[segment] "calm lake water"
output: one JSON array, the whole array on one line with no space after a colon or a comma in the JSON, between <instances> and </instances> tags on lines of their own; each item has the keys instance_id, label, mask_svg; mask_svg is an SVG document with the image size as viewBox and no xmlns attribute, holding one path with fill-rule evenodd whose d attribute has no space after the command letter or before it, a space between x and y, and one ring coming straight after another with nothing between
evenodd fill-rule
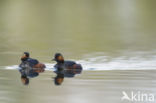
<instances>
[{"instance_id":1,"label":"calm lake water","mask_svg":"<svg viewBox=\"0 0 156 103\"><path fill-rule=\"evenodd\" d=\"M51 93L55 87L56 88L58 95L51 95L54 97L54 101L63 103L62 101L69 103L73 103L74 99L70 100L75 93L79 96L80 102L83 103L94 103L98 101L103 101L110 98L103 98L100 96L106 95L103 91L108 89L104 87L107 80L103 76L105 75L104 70L112 70L113 74L111 76L114 74L113 70L155 70L156 68L156 15L156 0L61 0L1 0L0 3L0 73L0 103L28 103L26 102L35 103L43 102L50 103ZM17 70L17 66L20 62L20 57L24 51L30 51L32 58L36 58L47 65L47 70L51 69L54 63L51 60L56 52L61 52L67 60L68 59L75 60L83 65L85 71L81 75L77 75L79 79L70 79L64 82L65 85L58 88L54 86L50 87L52 83L41 84L40 81L45 82L52 82L51 77L55 74L51 72L43 75L38 78L33 79L30 86L24 88L20 81L20 75ZM119 95L115 96L112 86L122 87L117 89L120 95L122 88L129 88L132 84L135 88L135 84L139 79L137 78L144 78L145 72L137 72L133 79L135 82L131 82L131 85L122 85L120 81L127 83L120 78L117 81L113 79L108 85L110 86L109 90L112 91L113 98L109 100L109 103L115 102ZM150 83L156 83L154 79L149 79L150 85L146 85L146 83L142 81L143 89L152 87L151 91L155 91L154 85ZM71 86L71 85L75 86L77 84L70 84L69 81L78 81L79 86L85 86L80 88L75 92L67 92L70 90L77 89ZM99 94L98 99L93 98L95 95L89 95L91 89L95 89L92 93ZM127 80L132 72L125 72L123 74L126 73L124 78ZM86 91L88 94L83 95L82 93L89 85L93 85ZM59 99L67 93L69 100L61 99ZM147 73L146 79L149 75L154 76L154 71ZM48 96L44 96L40 102L41 95L37 94L42 93ZM96 74L92 75L90 74L91 70L95 70ZM47 89L43 93L42 86ZM95 82L85 82L90 80ZM103 77L96 78L98 75ZM120 71L116 74L122 74ZM20 99L18 98L26 98L27 99ZM34 99L32 95L36 96ZM102 74L99 70L102 70ZM97 86L93 86L96 84L97 82ZM82 94L82 97L78 94ZM91 98L91 100L85 98ZM90 78L88 79L88 74ZM148 82L147 78L146 82ZM16 85L12 84L16 83ZM64 92L60 91L64 90Z\"/></svg>"},{"instance_id":2,"label":"calm lake water","mask_svg":"<svg viewBox=\"0 0 156 103\"><path fill-rule=\"evenodd\" d=\"M0 22L0 62L0 66L5 66L14 65L19 63L19 59L23 51L29 51L32 55L32 57L37 58L43 62L51 63L51 59L55 52L60 52L64 54L66 59L70 59L83 60L89 58L102 57L96 62L105 61L110 62L115 59L120 59L125 60L132 59L151 60L155 59L156 52L156 39L156 23L155 19L156 17L156 13L155 0L117 0L119 1L113 0L65 0L61 1L55 0L40 1L14 0L4 0L0 2L0 11L1 15Z\"/></svg>"}]
</instances>

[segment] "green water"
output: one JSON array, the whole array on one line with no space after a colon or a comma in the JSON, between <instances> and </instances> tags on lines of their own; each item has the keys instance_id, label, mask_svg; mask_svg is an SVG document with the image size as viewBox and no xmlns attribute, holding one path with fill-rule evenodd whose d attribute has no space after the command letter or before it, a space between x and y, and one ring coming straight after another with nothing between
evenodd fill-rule
<instances>
[{"instance_id":1,"label":"green water","mask_svg":"<svg viewBox=\"0 0 156 103\"><path fill-rule=\"evenodd\" d=\"M50 62L52 57L55 52L60 52L64 54L66 58L77 59L83 59L85 55L100 52L104 53L108 56L112 57L121 56L121 51L125 51L129 53L136 51L150 52L155 50L156 26L156 20L155 22L156 15L155 8L156 0L61 0L63 1L57 0L19 0L1 0L0 3L0 42L0 65L4 66L17 64L21 55L23 51L29 51L32 55L32 57L37 58L44 62Z\"/></svg>"},{"instance_id":2,"label":"green water","mask_svg":"<svg viewBox=\"0 0 156 103\"><path fill-rule=\"evenodd\" d=\"M155 70L151 71L84 71L82 74L70 79L65 79L62 86L55 86L52 79L55 74L51 71L47 71L36 78L32 79L29 86L23 86L20 80L20 75L17 70L6 70L6 66L18 65L20 62L20 57L24 51L28 51L31 53L31 57L35 58L44 63L55 63L51 61L55 52L60 52L68 59L73 59L81 62L85 70L89 68L104 70L121 69L121 68L126 69L128 68L133 69L141 68L156 69L156 12L156 0L0 0L0 103L79 103L100 103L104 102L113 103L121 103L122 91L135 91L139 90L145 92L156 93L155 84Z\"/></svg>"},{"instance_id":3,"label":"green water","mask_svg":"<svg viewBox=\"0 0 156 103\"><path fill-rule=\"evenodd\" d=\"M29 86L23 86L21 82L19 77L19 73L14 70L0 70L0 103L49 103L53 102L58 103L80 103L78 102L85 103L98 103L102 102L115 103L134 103L126 100L122 101L121 100L122 95L122 91L129 93L133 91L136 93L139 91L142 93L151 93L156 95L156 86L155 73L156 71L105 71L83 72L83 74L79 75L74 78L66 78L61 86L55 86L53 81L51 77L55 77L53 76L55 75L50 72L46 72L40 75L39 77L31 79L30 82ZM154 102L148 102L145 101L141 102L137 102L140 103L156 103ZM11 74L6 77L4 77L8 74Z\"/></svg>"}]
</instances>

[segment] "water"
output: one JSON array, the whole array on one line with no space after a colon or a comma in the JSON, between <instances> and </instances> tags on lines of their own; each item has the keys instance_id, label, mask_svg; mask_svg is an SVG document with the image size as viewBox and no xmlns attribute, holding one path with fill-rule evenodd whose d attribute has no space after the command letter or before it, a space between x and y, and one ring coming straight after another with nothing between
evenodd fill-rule
<instances>
[{"instance_id":1,"label":"water","mask_svg":"<svg viewBox=\"0 0 156 103\"><path fill-rule=\"evenodd\" d=\"M112 57L105 55L107 54L101 53L97 53L86 55L80 60L76 60L70 59L72 60L83 65L83 70L155 70L156 68L156 62L155 64L156 58L155 51L151 52L138 52L128 53L124 52L119 56L121 57ZM54 71L55 69L53 67L55 63L55 62L47 63L45 63L46 67L46 70L50 70ZM8 66L2 66L4 70L5 69L18 69L18 65L12 65Z\"/></svg>"},{"instance_id":2,"label":"water","mask_svg":"<svg viewBox=\"0 0 156 103\"><path fill-rule=\"evenodd\" d=\"M156 34L156 13L155 0L65 0L61 1L57 0L48 0L44 1L38 0L1 0L0 3L0 67L0 102L5 103L28 103L26 102L35 103L45 102L47 103L54 101L59 103L66 102L71 103L75 102L94 103L98 101L107 101L110 103L116 102L121 103L119 95L123 89L131 88L130 90L138 89L145 90L149 90L155 93L155 84L154 75L156 67L156 40L155 42ZM52 73L55 62L51 61L51 60L56 52L60 52L64 55L65 59L72 60L82 64L84 68L84 72L72 79L66 79L61 87L55 87L51 78L56 74ZM28 51L31 53L31 57L37 59L41 62L46 64L47 68L46 67L47 72L42 74L37 78L32 79L30 84L27 88L23 86L20 81L20 75L17 70L21 55L24 51ZM131 81L136 81L125 85L131 76L134 76ZM125 80L117 77L124 73ZM101 92L110 90L110 95L106 96L107 92ZM105 95L106 99L101 96L96 96L95 94ZM73 97L75 93L80 98ZM64 96L67 98L60 99L60 97ZM86 94L82 95L85 89ZM39 93L44 94L43 98ZM140 86L140 83L146 86ZM109 78L119 78L117 79L111 79ZM88 86L92 86L91 87L87 89ZM106 75L110 73L110 76ZM91 90L95 90L92 93ZM130 74L137 73L134 75ZM151 85L146 85L148 83ZM76 86L75 88L71 86Z\"/></svg>"},{"instance_id":3,"label":"water","mask_svg":"<svg viewBox=\"0 0 156 103\"><path fill-rule=\"evenodd\" d=\"M113 0L98 0L94 1L86 0L85 1L81 0L77 1L73 0L57 1L37 1L39 2L31 1L22 1L18 0L12 1L10 0L0 1L0 10L1 14L0 23L0 42L1 40L0 49L0 66L6 66L19 64L19 59L23 51L29 51L32 57L37 58L41 61L47 63L51 63L51 59L55 52L60 52L64 54L66 59L71 59L82 60L86 59L86 56L91 56L88 58L94 58L102 56L107 56L109 61L126 56L125 60L126 59L134 58L140 56L139 52L143 53L144 51L145 55L141 55L140 59L144 61L148 60L149 56L152 57L156 55L155 50L156 37L155 32L156 32L155 25L156 27L155 19L156 15L155 10L154 0L147 1L145 0L121 0L117 1ZM97 56L96 53L100 53Z\"/></svg>"},{"instance_id":4,"label":"water","mask_svg":"<svg viewBox=\"0 0 156 103\"><path fill-rule=\"evenodd\" d=\"M156 94L156 90L155 88L156 84L155 77L155 71L101 71L85 71L80 75L78 75L74 78L65 78L64 83L60 86L55 86L52 77L55 77L54 73L50 72L46 72L40 75L39 77L31 79L30 82L29 86L23 86L20 80L19 73L14 70L5 70L1 69L0 72L0 83L1 81L0 90L0 102L3 103L28 103L26 102L33 103L48 103L52 102L59 103L74 103L72 102L79 103L79 102L86 103L94 103L102 101L105 101L111 103L130 103L132 102L125 101L121 101L122 93L122 91L129 93L132 91L137 92L139 91L143 93L149 93ZM138 102L141 103L150 103L148 102ZM149 102L152 103L156 103L154 102Z\"/></svg>"}]
</instances>

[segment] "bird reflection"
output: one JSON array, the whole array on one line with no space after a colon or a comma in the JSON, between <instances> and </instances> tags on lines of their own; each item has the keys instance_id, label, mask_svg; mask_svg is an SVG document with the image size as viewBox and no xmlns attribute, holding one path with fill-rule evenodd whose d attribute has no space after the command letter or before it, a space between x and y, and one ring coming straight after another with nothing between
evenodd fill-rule
<instances>
[{"instance_id":1,"label":"bird reflection","mask_svg":"<svg viewBox=\"0 0 156 103\"><path fill-rule=\"evenodd\" d=\"M57 62L57 64L53 67L57 70L55 71L53 71L57 74L56 77L55 76L54 80L55 85L61 85L63 82L65 77L69 77L67 78L72 77L73 77L77 74L81 74L82 70L82 66L81 65L76 63L77 62L71 61L65 61L63 56L61 55L63 54L57 53L56 53L53 60Z\"/></svg>"},{"instance_id":2,"label":"bird reflection","mask_svg":"<svg viewBox=\"0 0 156 103\"><path fill-rule=\"evenodd\" d=\"M45 71L43 70L47 67L46 66L38 61L39 60L33 59L29 57L31 55L27 52L24 52L24 53L21 58L21 64L18 66L20 67L19 71L21 74L21 81L24 85L28 85L29 83L29 78L33 78L38 76L40 72L41 73Z\"/></svg>"},{"instance_id":3,"label":"bird reflection","mask_svg":"<svg viewBox=\"0 0 156 103\"><path fill-rule=\"evenodd\" d=\"M74 68L68 68L60 69L60 68L55 71L53 71L57 74L55 78L54 79L54 84L57 85L61 85L63 82L65 77L66 78L71 78L75 76L77 74L81 74L82 70L82 68L76 68L72 67ZM77 65L77 64L76 63L76 65Z\"/></svg>"}]
</instances>

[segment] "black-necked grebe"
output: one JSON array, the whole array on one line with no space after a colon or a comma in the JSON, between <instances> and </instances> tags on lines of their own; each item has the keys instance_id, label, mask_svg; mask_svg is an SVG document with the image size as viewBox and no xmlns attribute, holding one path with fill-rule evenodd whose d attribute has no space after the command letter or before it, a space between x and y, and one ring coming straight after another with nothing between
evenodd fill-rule
<instances>
[{"instance_id":1,"label":"black-necked grebe","mask_svg":"<svg viewBox=\"0 0 156 103\"><path fill-rule=\"evenodd\" d=\"M25 84L29 84L25 81L28 80L28 77L32 78L37 76L40 74L38 73L44 72L44 70L46 66L38 61L38 60L30 58L30 54L28 52L24 52L23 56L21 58L21 64L19 65L20 69L19 70L21 74L21 79L24 85Z\"/></svg>"}]
</instances>

